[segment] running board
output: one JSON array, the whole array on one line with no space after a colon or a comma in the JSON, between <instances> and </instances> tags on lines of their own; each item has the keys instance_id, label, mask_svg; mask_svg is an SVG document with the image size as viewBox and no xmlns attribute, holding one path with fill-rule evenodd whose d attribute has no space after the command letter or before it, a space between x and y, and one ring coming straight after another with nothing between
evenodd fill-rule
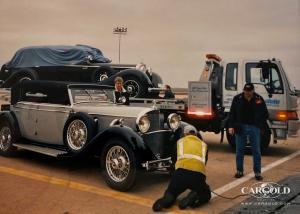
<instances>
[{"instance_id":1,"label":"running board","mask_svg":"<svg viewBox=\"0 0 300 214\"><path fill-rule=\"evenodd\" d=\"M27 150L43 154L54 157L57 157L68 154L68 152L63 150L61 150L50 148L40 146L29 144L24 144L16 143L12 145L18 148Z\"/></svg>"}]
</instances>

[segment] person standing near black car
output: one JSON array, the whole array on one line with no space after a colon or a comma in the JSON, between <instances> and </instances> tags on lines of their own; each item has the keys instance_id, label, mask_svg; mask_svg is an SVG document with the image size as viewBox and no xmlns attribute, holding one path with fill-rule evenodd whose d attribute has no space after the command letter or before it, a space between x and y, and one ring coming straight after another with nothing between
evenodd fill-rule
<instances>
[{"instance_id":1,"label":"person standing near black car","mask_svg":"<svg viewBox=\"0 0 300 214\"><path fill-rule=\"evenodd\" d=\"M116 77L114 81L115 83L114 100L115 103L123 104L125 105L129 105L129 94L125 89L123 86L123 82L124 82L122 77Z\"/></svg>"},{"instance_id":2,"label":"person standing near black car","mask_svg":"<svg viewBox=\"0 0 300 214\"><path fill-rule=\"evenodd\" d=\"M174 99L175 97L174 93L173 93L170 85L165 85L165 92L164 99Z\"/></svg>"},{"instance_id":3,"label":"person standing near black car","mask_svg":"<svg viewBox=\"0 0 300 214\"><path fill-rule=\"evenodd\" d=\"M233 99L230 111L229 118L229 134L235 135L236 149L236 165L237 171L235 175L236 178L241 178L244 174L243 168L244 156L244 152L247 140L250 140L253 158L253 168L255 175L256 180L262 180L263 178L261 175L261 162L260 139L260 128L264 126L269 116L267 108L264 99L258 94L254 92L254 85L251 83L246 83L244 87L243 93L236 95Z\"/></svg>"}]
</instances>

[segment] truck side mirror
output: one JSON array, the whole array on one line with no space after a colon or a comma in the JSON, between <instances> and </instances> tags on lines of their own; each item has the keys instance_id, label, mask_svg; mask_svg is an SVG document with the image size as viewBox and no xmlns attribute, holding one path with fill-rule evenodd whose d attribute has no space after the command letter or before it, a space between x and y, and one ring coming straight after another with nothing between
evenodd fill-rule
<instances>
[{"instance_id":1,"label":"truck side mirror","mask_svg":"<svg viewBox=\"0 0 300 214\"><path fill-rule=\"evenodd\" d=\"M270 63L268 62L261 62L259 63L258 63L256 67L259 68L263 69L262 70L262 78L264 79L268 79L269 77L269 73Z\"/></svg>"}]
</instances>

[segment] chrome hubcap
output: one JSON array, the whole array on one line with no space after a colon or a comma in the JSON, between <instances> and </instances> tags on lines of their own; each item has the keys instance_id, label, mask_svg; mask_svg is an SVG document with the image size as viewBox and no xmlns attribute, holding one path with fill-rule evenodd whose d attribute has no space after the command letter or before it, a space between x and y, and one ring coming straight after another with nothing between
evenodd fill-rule
<instances>
[{"instance_id":1,"label":"chrome hubcap","mask_svg":"<svg viewBox=\"0 0 300 214\"><path fill-rule=\"evenodd\" d=\"M108 78L108 76L105 72L105 74L100 74L99 78L99 82L100 82Z\"/></svg>"},{"instance_id":2,"label":"chrome hubcap","mask_svg":"<svg viewBox=\"0 0 300 214\"><path fill-rule=\"evenodd\" d=\"M87 140L87 128L83 121L79 120L75 120L70 123L70 124L67 131L67 141L69 146L74 150L80 150L85 144Z\"/></svg>"},{"instance_id":3,"label":"chrome hubcap","mask_svg":"<svg viewBox=\"0 0 300 214\"><path fill-rule=\"evenodd\" d=\"M130 169L130 161L127 152L120 146L112 146L114 147L110 148L106 156L106 168L109 175L111 179L112 179L116 182L121 182L125 180L129 173Z\"/></svg>"},{"instance_id":4,"label":"chrome hubcap","mask_svg":"<svg viewBox=\"0 0 300 214\"><path fill-rule=\"evenodd\" d=\"M6 151L9 147L11 143L11 131L9 127L3 127L0 132L0 148L2 151Z\"/></svg>"},{"instance_id":5,"label":"chrome hubcap","mask_svg":"<svg viewBox=\"0 0 300 214\"><path fill-rule=\"evenodd\" d=\"M124 82L124 86L125 88L128 92L129 94L130 92L130 97L136 97L138 95L140 88L138 83L134 80L128 80Z\"/></svg>"}]
</instances>

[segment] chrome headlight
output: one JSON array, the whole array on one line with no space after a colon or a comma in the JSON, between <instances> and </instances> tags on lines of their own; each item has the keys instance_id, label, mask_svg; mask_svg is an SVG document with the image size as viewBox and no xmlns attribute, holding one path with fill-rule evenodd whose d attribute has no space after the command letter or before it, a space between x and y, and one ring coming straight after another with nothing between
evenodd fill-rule
<instances>
[{"instance_id":1,"label":"chrome headlight","mask_svg":"<svg viewBox=\"0 0 300 214\"><path fill-rule=\"evenodd\" d=\"M180 115L176 114L177 113L173 113L169 115L167 119L168 126L173 130L177 130L179 127L181 122L181 118Z\"/></svg>"},{"instance_id":2,"label":"chrome headlight","mask_svg":"<svg viewBox=\"0 0 300 214\"><path fill-rule=\"evenodd\" d=\"M138 128L140 132L145 133L149 130L150 126L150 121L147 115L142 115L144 116L139 117L136 122Z\"/></svg>"}]
</instances>

